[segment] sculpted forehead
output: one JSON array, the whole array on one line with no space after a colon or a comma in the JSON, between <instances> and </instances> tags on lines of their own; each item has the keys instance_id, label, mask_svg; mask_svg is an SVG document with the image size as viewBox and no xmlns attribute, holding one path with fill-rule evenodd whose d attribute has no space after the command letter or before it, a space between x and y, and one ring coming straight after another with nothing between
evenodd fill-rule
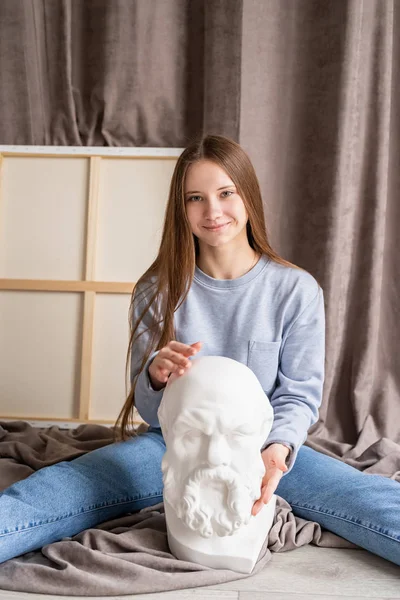
<instances>
[{"instance_id":1,"label":"sculpted forehead","mask_svg":"<svg viewBox=\"0 0 400 600\"><path fill-rule=\"evenodd\" d=\"M252 418L261 418L267 409L268 401L256 376L248 367L229 358L208 356L193 360L191 369L181 377L172 374L164 393L159 415L163 420L167 419L171 424L179 417L195 411L198 415L202 414L204 419L205 414L212 410L215 416L220 416L224 421L239 414L243 417L243 411Z\"/></svg>"},{"instance_id":2,"label":"sculpted forehead","mask_svg":"<svg viewBox=\"0 0 400 600\"><path fill-rule=\"evenodd\" d=\"M241 401L245 399L264 400L264 393L261 386L253 372L246 366L229 358L223 357L206 356L193 360L191 369L182 377L172 375L164 394L170 391L176 402L180 404L181 409L194 398L199 402L206 404L217 399L220 404L231 403L236 400Z\"/></svg>"},{"instance_id":3,"label":"sculpted forehead","mask_svg":"<svg viewBox=\"0 0 400 600\"><path fill-rule=\"evenodd\" d=\"M210 410L208 406L206 409L197 406L192 409L188 408L180 412L171 424L173 434L180 436L190 431L195 431L210 435L217 433L225 434L234 433L238 435L247 436L258 435L260 430L260 419L244 414L238 411L222 411L216 407L210 420Z\"/></svg>"}]
</instances>

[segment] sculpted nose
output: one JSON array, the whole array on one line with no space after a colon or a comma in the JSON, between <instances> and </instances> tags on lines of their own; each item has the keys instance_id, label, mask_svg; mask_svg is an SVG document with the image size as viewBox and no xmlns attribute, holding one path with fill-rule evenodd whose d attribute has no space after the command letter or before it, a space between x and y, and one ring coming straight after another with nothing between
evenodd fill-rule
<instances>
[{"instance_id":1,"label":"sculpted nose","mask_svg":"<svg viewBox=\"0 0 400 600\"><path fill-rule=\"evenodd\" d=\"M231 461L230 449L226 440L224 436L211 436L209 440L207 456L207 460L210 467L215 467L223 465L229 465Z\"/></svg>"}]
</instances>

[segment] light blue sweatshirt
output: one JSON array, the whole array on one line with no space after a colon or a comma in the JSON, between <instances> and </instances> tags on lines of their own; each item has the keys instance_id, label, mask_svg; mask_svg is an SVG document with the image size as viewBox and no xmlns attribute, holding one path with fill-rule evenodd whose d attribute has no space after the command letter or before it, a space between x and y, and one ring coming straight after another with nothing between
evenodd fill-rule
<instances>
[{"instance_id":1,"label":"light blue sweatshirt","mask_svg":"<svg viewBox=\"0 0 400 600\"><path fill-rule=\"evenodd\" d=\"M272 429L262 449L272 442L279 442L291 448L287 474L292 469L299 447L306 441L308 429L318 420L318 409L321 403L324 378L325 346L325 318L323 292L314 277L305 271L281 265L263 255L255 266L241 277L230 280L214 279L196 267L194 278L187 298L175 313L174 320L177 341L189 344L199 341L203 342L202 350L194 356L211 355L226 356L248 365L258 378L274 410L274 420ZM145 369L138 378L135 397L138 412L150 426L159 427L157 412L163 393L152 388L149 378L148 367L158 352L154 352L150 357ZM131 380L137 375L148 337L144 333L135 345L131 363ZM137 318L145 306L138 290L134 304L133 319ZM145 321L138 331L145 331L150 314Z\"/></svg>"}]
</instances>

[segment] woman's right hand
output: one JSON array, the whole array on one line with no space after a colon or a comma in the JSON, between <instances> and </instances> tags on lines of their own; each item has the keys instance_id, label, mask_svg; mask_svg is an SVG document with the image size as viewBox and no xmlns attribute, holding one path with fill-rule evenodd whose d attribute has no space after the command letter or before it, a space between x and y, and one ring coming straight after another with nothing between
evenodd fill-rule
<instances>
[{"instance_id":1,"label":"woman's right hand","mask_svg":"<svg viewBox=\"0 0 400 600\"><path fill-rule=\"evenodd\" d=\"M191 361L187 358L193 355L200 351L203 342L199 342L189 345L172 340L164 347L160 350L150 365L149 370L149 374L152 387L158 391L165 387L169 376L172 372L176 372L178 376L184 374L191 366Z\"/></svg>"}]
</instances>

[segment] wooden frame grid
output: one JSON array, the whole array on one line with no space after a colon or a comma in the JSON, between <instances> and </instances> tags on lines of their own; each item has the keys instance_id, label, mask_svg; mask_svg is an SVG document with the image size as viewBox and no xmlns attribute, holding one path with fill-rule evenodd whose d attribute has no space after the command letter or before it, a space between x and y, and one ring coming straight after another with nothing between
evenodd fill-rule
<instances>
[{"instance_id":1,"label":"wooden frame grid","mask_svg":"<svg viewBox=\"0 0 400 600\"><path fill-rule=\"evenodd\" d=\"M89 182L87 198L87 214L84 279L74 281L30 279L20 279L0 278L0 291L20 291L73 292L83 293L84 301L81 346L80 383L80 391L78 403L78 416L73 418L47 417L0 415L8 420L41 421L50 421L68 423L89 423L112 424L112 420L97 419L91 420L91 390L92 376L94 319L97 294L109 293L114 294L131 294L135 286L135 282L107 282L94 280L96 266L95 262L98 225L98 213L101 165L102 156L83 154L57 153L57 157L66 158L82 158L89 159ZM2 203L2 184L4 169L4 157L33 157L38 158L55 157L52 153L2 152L0 156L0 208ZM176 156L154 156L148 155L134 156L116 156L110 155L105 158L124 159L135 159L176 160Z\"/></svg>"}]
</instances>

